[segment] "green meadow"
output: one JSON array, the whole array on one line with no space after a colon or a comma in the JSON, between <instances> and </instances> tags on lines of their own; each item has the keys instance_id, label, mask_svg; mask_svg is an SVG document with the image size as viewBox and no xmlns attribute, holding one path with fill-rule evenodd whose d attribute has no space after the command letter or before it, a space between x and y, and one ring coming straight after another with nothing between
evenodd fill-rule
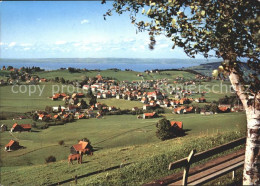
<instances>
[{"instance_id":1,"label":"green meadow","mask_svg":"<svg viewBox=\"0 0 260 186\"><path fill-rule=\"evenodd\" d=\"M191 79L195 77L195 75L187 72L181 71L161 71L158 75L157 73L153 73L147 74L143 72L129 71L106 70L98 71L92 71L94 70L84 72L84 71L73 73L71 73L67 70L56 70L52 71L48 71L38 72L35 74L43 78L53 79L56 77L62 77L66 80L81 80L85 78L86 77L94 77L98 75L99 74L104 77L107 77L112 78L119 81L139 81L144 80L161 79L165 78L173 80L177 77L182 77L186 79ZM138 77L137 75L142 73L143 77Z\"/></svg>"},{"instance_id":2,"label":"green meadow","mask_svg":"<svg viewBox=\"0 0 260 186\"><path fill-rule=\"evenodd\" d=\"M187 156L192 149L196 148L198 152L202 151L227 142L245 135L246 117L244 112L233 113L217 114L206 116L198 114L192 114L178 115L167 112L158 118L152 119L139 119L134 115L123 115L105 116L99 120L95 118L78 120L64 125L55 126L51 126L47 129L39 129L33 128L32 132L11 133L7 132L2 132L0 137L1 159L1 184L6 185L47 185L56 183L69 179L76 176L85 176L77 181L81 185L139 185L170 174L173 172L167 170L167 166L171 162ZM4 86L0 87L0 105L2 114L22 115L33 110L43 110L47 106L53 106L64 105L63 101L53 101L47 97L52 96L53 86L63 88L64 91L59 92L66 92L67 86L59 84L44 83L40 85L42 89L37 89L31 96L26 93L12 93L12 86ZM165 141L160 141L156 136L156 124L163 116L170 120L182 121L186 132L186 136ZM75 144L81 139L87 137L95 149L94 156L83 156L83 164L68 165L67 158L70 153L70 147ZM72 74L66 71L50 71L37 74L41 77L49 78L62 77L65 79L79 79L84 76L96 76L97 72L92 71ZM144 105L140 102L134 101L111 99L98 99L98 101L107 105L123 109L130 109L136 106L140 108ZM142 78L136 76L136 72L128 72L107 70L99 73L105 77L113 77L120 80L142 80ZM169 72L167 71L160 74L144 75L144 79L163 78L167 78L171 81L178 76L185 76L185 78L191 78L195 75L176 71ZM25 148L10 152L4 152L4 146L12 139L16 140ZM0 120L0 124L5 124L10 128L16 122L20 124L33 123L32 119L16 120L8 116L7 120ZM210 92L204 96L209 102L217 100L226 94L215 92ZM57 161L53 163L46 164L44 159L51 155L55 156ZM208 82L208 86L213 87L218 81ZM44 122L34 122L39 126L44 125ZM66 143L63 146L57 143L62 140ZM193 97L199 97L202 95L198 94ZM27 85L23 87L29 88L31 86ZM66 184L74 184L74 182L69 182ZM10 180L10 174L14 176Z\"/></svg>"}]
</instances>

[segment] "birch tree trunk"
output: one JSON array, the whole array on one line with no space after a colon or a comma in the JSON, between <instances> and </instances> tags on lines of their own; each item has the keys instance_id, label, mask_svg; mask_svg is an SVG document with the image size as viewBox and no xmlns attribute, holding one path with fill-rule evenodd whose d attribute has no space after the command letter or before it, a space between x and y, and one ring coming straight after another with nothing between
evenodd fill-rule
<instances>
[{"instance_id":1,"label":"birch tree trunk","mask_svg":"<svg viewBox=\"0 0 260 186\"><path fill-rule=\"evenodd\" d=\"M247 123L247 137L246 142L245 159L243 175L243 185L256 185L260 184L260 158L259 154L260 144L260 104L259 102L260 98L260 94L259 90L257 90L258 92L254 96L254 100L252 103L248 104L249 99L247 95L245 93L242 85L241 84L240 78L241 78L237 72L233 69L230 73L229 78L234 90L235 90L241 101L246 111Z\"/></svg>"}]
</instances>

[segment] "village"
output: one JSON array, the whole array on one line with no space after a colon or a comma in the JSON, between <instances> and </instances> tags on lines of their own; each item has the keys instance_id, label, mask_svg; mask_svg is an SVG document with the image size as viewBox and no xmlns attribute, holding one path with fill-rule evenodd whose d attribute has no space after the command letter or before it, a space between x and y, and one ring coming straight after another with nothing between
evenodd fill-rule
<instances>
[{"instance_id":1,"label":"village","mask_svg":"<svg viewBox=\"0 0 260 186\"><path fill-rule=\"evenodd\" d=\"M139 143L149 143L159 140L156 131L158 122L166 119L171 126L168 130L175 131L175 138L184 138L203 135L190 118L197 117L196 122L205 125L204 131L218 134L222 124L219 120L234 114L243 117L243 106L233 94L217 93L213 94L206 89L197 87L208 85L213 86L222 79L210 77L197 73L174 70L151 70L143 72L127 71L112 69L106 71L79 69L60 69L55 72L49 71L42 71L36 67L32 69L23 68L7 70L3 68L0 72L5 73L1 81L0 89L17 100L21 106L19 111L2 116L1 125L1 132L4 137L1 146L4 151L4 162L8 165L10 155L17 156L21 153L27 154L34 150L38 151L42 148L47 148L56 153L43 153L40 158L34 157L33 161L39 163L44 159L44 163L59 162L61 156L69 166L75 161L83 167L89 163L95 163L95 157L99 157L103 153L98 144L102 143L102 148L109 149L110 144L115 144L116 148L118 143L122 146ZM37 94L19 93L18 87L28 88L32 86L46 87ZM38 134L42 135L46 131L51 140L50 147L41 142L36 142ZM117 133L117 127L124 127L124 131L130 135L121 143L117 142L117 136L123 135L120 129ZM40 143L41 148L37 148L22 139L33 138L33 143ZM31 106L24 107L26 99L33 99L41 105L36 105L32 102ZM60 134L58 138L51 139L58 134L51 131L64 130L68 138ZM105 130L114 131L103 135L97 134ZM141 126L140 134L130 134L134 131L138 131ZM12 85L18 93L8 92L12 89ZM231 126L237 126L236 122L232 119ZM77 78L72 79L68 77L76 75ZM80 132L82 127L88 132ZM65 76L56 76L57 72ZM212 117L211 123L206 121ZM120 80L116 75L120 73ZM209 126L213 122L216 126ZM130 73L130 75L124 76L125 73ZM104 126L104 129L96 126ZM110 139L115 142L109 143ZM78 131L74 133L69 131ZM185 73L186 77L181 74Z\"/></svg>"},{"instance_id":2,"label":"village","mask_svg":"<svg viewBox=\"0 0 260 186\"><path fill-rule=\"evenodd\" d=\"M5 1L1 3L0 84L0 185L28 186L33 185L107 185L111 186L138 185L148 186L171 185L256 185L260 183L259 169L259 121L260 114L259 67L259 1L181 1L176 0L160 1L102 1L20 2L12 2Z\"/></svg>"},{"instance_id":3,"label":"village","mask_svg":"<svg viewBox=\"0 0 260 186\"><path fill-rule=\"evenodd\" d=\"M46 122L45 126L61 124L72 122L75 120L90 119L101 119L108 115L118 115L127 114L136 115L136 119L149 119L161 117L162 113L183 114L192 114L209 115L223 113L243 111L242 104L228 104L224 102L217 105L206 101L205 96L206 92L193 91L186 89L188 85L195 85L206 79L206 76L198 75L194 76L197 81L185 81L180 77L176 77L172 83L167 79L143 80L130 82L125 80L119 82L112 79L103 78L99 73L93 78L86 79L82 82L76 82L73 86L80 88L81 92L75 92L71 94L67 93L55 93L47 99L54 101L62 100L64 104L51 107L46 105L45 110L37 110L31 112L31 117L33 121ZM106 105L101 102L107 99L111 99L142 102L143 107L133 107L130 109L121 110L117 105ZM9 84L17 80L14 77L21 79L31 84L48 82L48 79L31 76L30 73L19 75L19 71L11 69L12 72L16 71L17 75L7 81ZM11 132L23 132L32 130L32 124L23 124L19 125L16 121L10 129L4 124L1 125L2 132L9 130ZM79 154L83 153L94 154L89 146L80 141L71 154ZM19 142L11 139L9 143L5 145L5 150L9 152L20 148ZM183 121L171 121L172 126L183 130ZM146 71L145 74L154 73L158 74L159 71ZM17 116L16 119L23 120L26 116ZM178 84L184 86L179 86L173 87ZM137 74L138 78L142 75ZM4 66L1 70L5 70ZM65 83L65 80L60 82Z\"/></svg>"}]
</instances>

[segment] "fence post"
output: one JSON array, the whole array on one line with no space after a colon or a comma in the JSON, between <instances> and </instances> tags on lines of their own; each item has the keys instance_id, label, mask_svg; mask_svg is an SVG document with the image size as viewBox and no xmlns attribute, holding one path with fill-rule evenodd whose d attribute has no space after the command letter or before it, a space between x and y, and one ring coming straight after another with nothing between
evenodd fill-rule
<instances>
[{"instance_id":1,"label":"fence post","mask_svg":"<svg viewBox=\"0 0 260 186\"><path fill-rule=\"evenodd\" d=\"M77 184L77 176L76 174L74 178L75 180L75 184Z\"/></svg>"},{"instance_id":2,"label":"fence post","mask_svg":"<svg viewBox=\"0 0 260 186\"><path fill-rule=\"evenodd\" d=\"M236 179L235 178L235 170L233 170L232 173L232 180Z\"/></svg>"},{"instance_id":3,"label":"fence post","mask_svg":"<svg viewBox=\"0 0 260 186\"><path fill-rule=\"evenodd\" d=\"M193 160L194 155L196 152L195 148L194 150L192 150L187 158L187 164L184 170L183 177L182 185L187 186L188 177L189 169L192 163L192 158Z\"/></svg>"}]
</instances>

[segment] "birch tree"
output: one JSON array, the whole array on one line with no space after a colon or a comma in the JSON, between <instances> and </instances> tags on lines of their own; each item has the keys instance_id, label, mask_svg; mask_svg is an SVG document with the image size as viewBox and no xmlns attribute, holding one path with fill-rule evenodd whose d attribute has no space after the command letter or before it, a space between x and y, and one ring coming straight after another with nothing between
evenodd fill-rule
<instances>
[{"instance_id":1,"label":"birch tree","mask_svg":"<svg viewBox=\"0 0 260 186\"><path fill-rule=\"evenodd\" d=\"M260 184L259 178L260 176L260 159L258 155L260 146L260 91L259 73L260 69L259 56L259 39L260 33L259 29L260 15L259 17L260 3L256 0L216 0L206 1L200 0L196 1L190 0L137 0L127 1L119 0L113 2L113 7L106 12L104 19L114 13L121 14L127 12L129 13L131 23L135 25L138 32L148 31L150 38L150 49L156 48L156 35L164 35L172 41L172 50L176 46L181 47L189 57L194 58L197 54L201 54L205 57L211 57L210 51L213 51L213 56L224 59L222 65L217 69L213 71L213 75L218 76L227 76L241 101L245 109L247 118L247 134L245 160L243 176L243 185L253 185ZM245 75L241 67L245 64L250 70L250 74ZM148 18L143 19L140 15L141 13ZM107 2L103 0L102 3Z\"/></svg>"}]
</instances>

